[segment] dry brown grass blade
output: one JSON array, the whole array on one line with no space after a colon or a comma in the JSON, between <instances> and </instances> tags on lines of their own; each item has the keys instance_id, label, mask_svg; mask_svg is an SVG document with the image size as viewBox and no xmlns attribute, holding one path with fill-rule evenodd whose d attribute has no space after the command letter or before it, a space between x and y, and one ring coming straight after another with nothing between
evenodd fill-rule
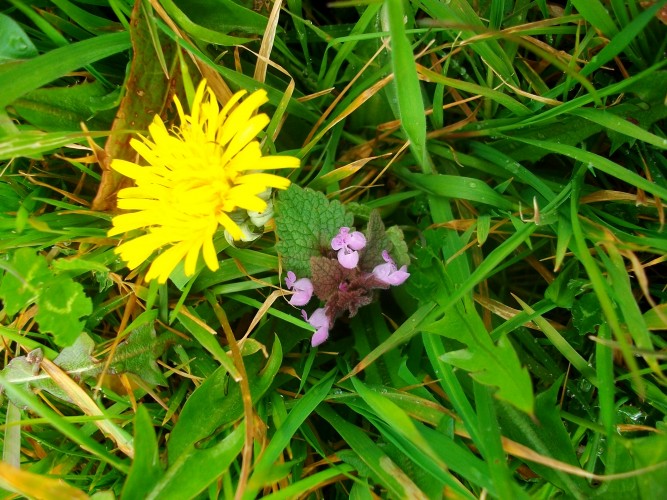
<instances>
[{"instance_id":1,"label":"dry brown grass blade","mask_svg":"<svg viewBox=\"0 0 667 500\"><path fill-rule=\"evenodd\" d=\"M266 299L253 318L244 335L242 341L246 339L252 332L258 323L271 307L277 298L288 295L292 295L292 292L288 292L283 290L278 290L273 291Z\"/></svg>"},{"instance_id":2,"label":"dry brown grass blade","mask_svg":"<svg viewBox=\"0 0 667 500\"><path fill-rule=\"evenodd\" d=\"M654 205L658 213L658 217L660 222L660 231L664 230L665 222L665 210L662 201L658 196L651 203ZM642 153L640 157L644 167L644 173L646 177L650 182L654 182L652 173Z\"/></svg>"},{"instance_id":3,"label":"dry brown grass blade","mask_svg":"<svg viewBox=\"0 0 667 500\"><path fill-rule=\"evenodd\" d=\"M519 458L543 465L566 473L591 480L602 481L608 481L635 477L663 468L667 468L667 461L658 463L652 466L621 473L605 475L600 475L588 472L580 468L552 458L544 456L521 444L501 436L503 449L509 454Z\"/></svg>"},{"instance_id":4,"label":"dry brown grass blade","mask_svg":"<svg viewBox=\"0 0 667 500\"><path fill-rule=\"evenodd\" d=\"M317 135L312 141L308 142L312 134L314 134L327 112L331 111L337 100L332 104L312 129L306 141L307 145L303 149L304 153L310 150L317 141L332 128L337 124L355 111L369 99L394 79L394 74L392 73L374 84L363 92L346 108L323 129ZM389 165L386 166L374 181L370 185L365 187L357 196L361 194L372 186L393 161L393 158ZM397 156L410 144L406 142L395 156Z\"/></svg>"},{"instance_id":5,"label":"dry brown grass blade","mask_svg":"<svg viewBox=\"0 0 667 500\"><path fill-rule=\"evenodd\" d=\"M0 486L5 489L22 495L25 497L38 500L85 500L90 498L86 493L68 484L64 480L49 477L41 474L37 474L17 468L0 461Z\"/></svg>"},{"instance_id":6,"label":"dry brown grass blade","mask_svg":"<svg viewBox=\"0 0 667 500\"><path fill-rule=\"evenodd\" d=\"M229 87L218 72L207 64L198 59L193 53L187 53L199 70L202 76L206 79L209 86L214 92L219 101L223 104L227 102L232 97L233 93ZM177 36L192 45L192 41L177 26L160 4L158 0L150 0L152 6L155 11Z\"/></svg>"},{"instance_id":7,"label":"dry brown grass blade","mask_svg":"<svg viewBox=\"0 0 667 500\"><path fill-rule=\"evenodd\" d=\"M245 421L245 436L244 445L242 453L242 461L240 473L236 488L235 500L240 500L243 496L247 483L252 465L253 451L253 446L255 434L255 429L253 424L255 421L250 387L241 351L225 311L211 294L209 301L218 320L224 331L232 356L235 365L240 375L239 385L241 393L244 411Z\"/></svg>"},{"instance_id":8,"label":"dry brown grass blade","mask_svg":"<svg viewBox=\"0 0 667 500\"><path fill-rule=\"evenodd\" d=\"M121 322L117 331L117 334L113 341L111 346L108 350L109 353L103 367L94 390L98 392L101 388L103 380L108 371L117 348L123 338L121 335L124 331L138 303L136 295L133 292L125 303L125 308Z\"/></svg>"},{"instance_id":9,"label":"dry brown grass blade","mask_svg":"<svg viewBox=\"0 0 667 500\"><path fill-rule=\"evenodd\" d=\"M279 16L282 4L282 0L275 0L270 14L268 20L266 29L262 38L262 41L259 52L259 56L254 73L254 80L264 83L268 66L266 61L270 60L270 57L274 42L278 23Z\"/></svg>"},{"instance_id":10,"label":"dry brown grass blade","mask_svg":"<svg viewBox=\"0 0 667 500\"><path fill-rule=\"evenodd\" d=\"M604 202L623 202L638 203L638 195L629 193L611 190L600 190L585 196L580 199L580 204L586 204ZM656 201L648 197L645 202L649 203L653 203Z\"/></svg>"},{"instance_id":11,"label":"dry brown grass blade","mask_svg":"<svg viewBox=\"0 0 667 500\"><path fill-rule=\"evenodd\" d=\"M44 183L35 179L36 175L20 172L22 176L28 179L28 181L37 186L41 186L54 191L58 193L64 197L81 205L87 207L91 204L86 200L64 190L58 188L48 183Z\"/></svg>"},{"instance_id":12,"label":"dry brown grass blade","mask_svg":"<svg viewBox=\"0 0 667 500\"><path fill-rule=\"evenodd\" d=\"M487 297L484 297L478 294L474 294L474 300L484 308L499 317L508 320L521 313L522 311L509 307L502 303ZM523 324L524 327L534 330L539 330L539 327L531 321L530 321Z\"/></svg>"},{"instance_id":13,"label":"dry brown grass blade","mask_svg":"<svg viewBox=\"0 0 667 500\"><path fill-rule=\"evenodd\" d=\"M337 168L317 178L317 179L310 187L317 189L320 187L326 186L331 183L341 181L354 175L368 163L379 158L386 157L392 153L387 153L389 154L368 157L359 159ZM345 201L348 201L353 198L350 198Z\"/></svg>"},{"instance_id":14,"label":"dry brown grass blade","mask_svg":"<svg viewBox=\"0 0 667 500\"><path fill-rule=\"evenodd\" d=\"M87 392L78 385L70 376L51 361L44 357L41 363L41 367L48 376L53 380L55 384L65 392L74 403L88 416L101 417L105 417L104 414ZM134 457L134 450L131 437L110 421L105 419L101 419L93 421L96 426L106 435L112 439L123 453L131 458Z\"/></svg>"},{"instance_id":15,"label":"dry brown grass blade","mask_svg":"<svg viewBox=\"0 0 667 500\"><path fill-rule=\"evenodd\" d=\"M290 80L285 90L279 106L287 106L287 104L292 97L295 87L295 82L293 78L286 69L272 61L267 57L262 56L260 53L256 53L246 47L240 46L256 56L258 59L268 66L272 67L285 75ZM280 125L275 130L271 139L275 141L284 122L286 116L283 116Z\"/></svg>"},{"instance_id":16,"label":"dry brown grass blade","mask_svg":"<svg viewBox=\"0 0 667 500\"><path fill-rule=\"evenodd\" d=\"M325 121L352 86L357 80L372 63L385 49L384 43L360 70L351 80L331 104L324 112L313 126L303 143L304 147L311 142L321 124ZM360 96L329 125L321 132L317 135L322 135L336 124L349 115L368 99L393 79L393 74L391 74L368 89ZM370 94L369 91L377 86L381 82L385 82ZM362 101L355 105L355 104L363 95L367 95Z\"/></svg>"}]
</instances>

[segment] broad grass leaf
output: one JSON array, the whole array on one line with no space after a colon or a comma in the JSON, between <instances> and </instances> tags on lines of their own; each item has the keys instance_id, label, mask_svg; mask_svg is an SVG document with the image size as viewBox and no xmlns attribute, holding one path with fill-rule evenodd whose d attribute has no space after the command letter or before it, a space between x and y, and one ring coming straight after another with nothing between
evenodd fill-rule
<instances>
[{"instance_id":1,"label":"broad grass leaf","mask_svg":"<svg viewBox=\"0 0 667 500\"><path fill-rule=\"evenodd\" d=\"M321 405L317 410L318 414L328 421L341 436L346 443L358 456L363 462L364 466L368 467L369 475L386 489L388 494L392 498L425 498L423 494L410 478L402 472L375 441L369 437L366 431L352 424L332 410L328 405ZM366 471L360 469L360 473L364 474Z\"/></svg>"},{"instance_id":2,"label":"broad grass leaf","mask_svg":"<svg viewBox=\"0 0 667 500\"><path fill-rule=\"evenodd\" d=\"M181 500L187 498L194 498L210 484L225 473L242 449L244 441L245 423L238 426L222 440L213 446L206 448L198 448L193 441L187 446L175 461L171 462L161 479L144 498L148 500Z\"/></svg>"},{"instance_id":3,"label":"broad grass leaf","mask_svg":"<svg viewBox=\"0 0 667 500\"><path fill-rule=\"evenodd\" d=\"M161 464L157 439L149 412L144 405L139 405L134 420L134 443L135 455L122 491L122 498L145 498L155 484L163 475L163 470Z\"/></svg>"},{"instance_id":4,"label":"broad grass leaf","mask_svg":"<svg viewBox=\"0 0 667 500\"><path fill-rule=\"evenodd\" d=\"M323 377L313 386L309 388L293 407L281 425L277 427L273 436L260 457L254 464L254 471L250 478L243 498L254 499L263 486L271 484L270 475L284 449L289 445L295 434L317 407L328 395L335 379L336 369L327 375Z\"/></svg>"},{"instance_id":5,"label":"broad grass leaf","mask_svg":"<svg viewBox=\"0 0 667 500\"><path fill-rule=\"evenodd\" d=\"M0 109L10 104L30 91L40 87L72 71L91 63L127 49L131 45L128 33L122 32L102 35L55 49L47 53L31 59L0 74L0 88L4 89L0 97Z\"/></svg>"},{"instance_id":6,"label":"broad grass leaf","mask_svg":"<svg viewBox=\"0 0 667 500\"><path fill-rule=\"evenodd\" d=\"M665 482L665 469L667 466L667 437L663 432L649 436L630 440L629 442L625 442L619 439L615 439L615 445L619 446L623 446L628 450L634 461L634 465L633 469L652 468L654 470L647 470L638 475L636 479L639 489L639 493L643 499L667 498L667 482Z\"/></svg>"},{"instance_id":7,"label":"broad grass leaf","mask_svg":"<svg viewBox=\"0 0 667 500\"><path fill-rule=\"evenodd\" d=\"M548 390L538 395L535 404L535 419L518 412L510 406L502 403L497 405L498 418L502 429L503 435L528 447L541 455L552 458L576 467L580 467L577 456L569 435L560 417L557 401L558 393L562 386L562 382L557 382ZM546 466L535 463L529 463L529 467L565 492L567 496L574 498L590 498L592 491L586 480Z\"/></svg>"},{"instance_id":8,"label":"broad grass leaf","mask_svg":"<svg viewBox=\"0 0 667 500\"><path fill-rule=\"evenodd\" d=\"M99 112L102 108L107 106L120 96L116 93L109 94L101 82L97 81L69 87L40 88L30 92L14 102L12 107L18 115L37 128L47 132L66 131L75 132L80 130L82 121L89 130L105 130L110 127L114 114L113 110Z\"/></svg>"},{"instance_id":9,"label":"broad grass leaf","mask_svg":"<svg viewBox=\"0 0 667 500\"><path fill-rule=\"evenodd\" d=\"M593 108L585 108L582 103L570 102L546 112L531 120L530 125L507 133L510 137L495 142L493 147L516 161L537 161L550 152L561 153L557 145L576 146L595 134L604 131L611 138L613 149L633 140L645 140L664 148L664 140L647 131L651 125L667 116L667 106L664 106L664 92L660 92L667 84L667 71L653 71L622 90L635 95L621 104L607 107L604 111ZM542 147L538 142L532 143L528 141L547 139L552 147L548 149ZM568 115L554 117L549 115L560 109Z\"/></svg>"},{"instance_id":10,"label":"broad grass leaf","mask_svg":"<svg viewBox=\"0 0 667 500\"><path fill-rule=\"evenodd\" d=\"M609 38L611 38L618 33L618 28L605 6L598 0L572 0L572 3L579 13L590 23L601 32Z\"/></svg>"},{"instance_id":11,"label":"broad grass leaf","mask_svg":"<svg viewBox=\"0 0 667 500\"><path fill-rule=\"evenodd\" d=\"M187 2L178 2L180 7L190 20L204 27L223 33L237 32L252 34L264 34L268 18L232 0L219 0L212 2L205 0L191 0Z\"/></svg>"},{"instance_id":12,"label":"broad grass leaf","mask_svg":"<svg viewBox=\"0 0 667 500\"><path fill-rule=\"evenodd\" d=\"M448 198L461 199L472 201L492 206L502 210L517 210L518 206L507 198L501 195L481 180L474 178L450 175L438 174L415 174L405 171L400 174L401 178L410 185L431 194Z\"/></svg>"},{"instance_id":13,"label":"broad grass leaf","mask_svg":"<svg viewBox=\"0 0 667 500\"><path fill-rule=\"evenodd\" d=\"M363 400L369 405L374 415L390 428L391 432L384 430L382 424L377 427L392 440L394 432L397 442L402 442L412 450L419 449L419 456L412 459L417 462L430 461L432 466L445 471L449 464L450 457L446 458L438 452L427 438L420 423L412 419L409 413L379 392L374 391L354 377L352 381L354 387ZM469 492L447 474L441 474L436 476L450 488L463 498L469 497ZM461 459L462 455L458 449L453 451L456 459ZM455 445L451 441L447 444Z\"/></svg>"},{"instance_id":14,"label":"broad grass leaf","mask_svg":"<svg viewBox=\"0 0 667 500\"><path fill-rule=\"evenodd\" d=\"M0 142L0 160L9 160L18 157L40 158L43 153L47 153L68 145L85 140L86 136L94 138L108 134L99 132L87 134L83 132L52 132L30 131L21 131L20 133L3 136Z\"/></svg>"},{"instance_id":15,"label":"broad grass leaf","mask_svg":"<svg viewBox=\"0 0 667 500\"><path fill-rule=\"evenodd\" d=\"M200 385L188 399L180 413L179 419L172 432L168 444L168 453L170 465L174 463L187 450L197 442L210 436L215 430L240 418L243 414L243 404L239 385L230 379L225 367L221 366ZM260 352L244 359L245 366L253 401L257 401L268 389L281 366L283 357L281 343L276 336L268 361L263 366L261 362L264 358Z\"/></svg>"},{"instance_id":16,"label":"broad grass leaf","mask_svg":"<svg viewBox=\"0 0 667 500\"><path fill-rule=\"evenodd\" d=\"M426 117L423 111L424 106L422 98L422 94L412 47L406 35L405 24L405 16L402 0L389 0L385 3L391 39L391 61L395 79L399 116L401 126L409 140L411 148L419 164L425 169L427 163L426 136Z\"/></svg>"}]
</instances>

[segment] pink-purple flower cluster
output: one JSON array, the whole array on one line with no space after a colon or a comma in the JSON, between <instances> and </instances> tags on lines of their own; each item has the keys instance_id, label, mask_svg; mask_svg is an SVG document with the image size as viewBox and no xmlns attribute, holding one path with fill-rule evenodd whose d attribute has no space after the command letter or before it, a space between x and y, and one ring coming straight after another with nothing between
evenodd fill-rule
<instances>
[{"instance_id":1,"label":"pink-purple flower cluster","mask_svg":"<svg viewBox=\"0 0 667 500\"><path fill-rule=\"evenodd\" d=\"M357 265L359 261L359 250L362 250L366 245L366 239L362 232L356 231L350 233L350 227L341 227L339 233L332 239L331 244L332 249L338 252L337 257L340 264L347 269L354 269Z\"/></svg>"},{"instance_id":2,"label":"pink-purple flower cluster","mask_svg":"<svg viewBox=\"0 0 667 500\"><path fill-rule=\"evenodd\" d=\"M367 240L365 235L358 231L353 231L348 227L341 227L339 232L331 241L331 249L337 254L335 259L328 255L311 258L312 280L304 277L298 279L294 272L288 271L285 283L288 289L294 292L289 301L293 306L305 306L311 299L314 294L325 303L323 307L316 308L310 316L302 309L302 317L316 329L311 340L312 347L320 345L328 339L330 330L336 319L345 312L352 316L357 313L358 308L368 304L373 300L375 290L401 285L410 275L405 264L398 268L386 249L382 250L380 255L375 254L366 259L364 254L367 250ZM383 263L377 263L371 268L368 262L378 262L381 256Z\"/></svg>"}]
</instances>

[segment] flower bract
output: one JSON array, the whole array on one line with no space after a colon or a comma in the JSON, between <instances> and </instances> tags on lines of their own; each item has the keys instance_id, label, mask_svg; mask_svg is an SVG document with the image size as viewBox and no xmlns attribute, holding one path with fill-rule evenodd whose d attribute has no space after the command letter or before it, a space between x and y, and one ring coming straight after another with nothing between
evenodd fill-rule
<instances>
[{"instance_id":1,"label":"flower bract","mask_svg":"<svg viewBox=\"0 0 667 500\"><path fill-rule=\"evenodd\" d=\"M181 126L169 130L157 114L148 130L150 136L129 142L147 165L117 159L112 161L111 168L135 181L135 186L123 189L118 193L118 208L129 211L113 217L113 227L108 234L112 236L138 229L146 229L146 234L125 241L116 250L131 269L136 268L158 250L163 250L154 260L146 276L146 281L156 279L163 284L177 265L183 260L186 277L194 274L200 251L209 269L216 270L219 266L213 242L214 235L220 226L235 239L241 239L244 233L229 214L237 210L262 212L267 208L266 191L271 188L286 189L290 183L289 179L263 171L299 167L299 159L291 156L263 156L256 136L270 122L267 114L256 114L257 109L268 100L266 92L259 90L242 99L246 91L237 92L222 108L209 87L202 81L196 92L189 116L176 96L174 100Z\"/></svg>"}]
</instances>

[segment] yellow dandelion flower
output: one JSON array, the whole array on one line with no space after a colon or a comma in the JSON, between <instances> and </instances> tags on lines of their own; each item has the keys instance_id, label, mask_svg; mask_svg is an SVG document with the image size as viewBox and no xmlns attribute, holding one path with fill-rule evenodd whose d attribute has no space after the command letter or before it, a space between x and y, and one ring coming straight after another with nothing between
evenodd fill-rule
<instances>
[{"instance_id":1,"label":"yellow dandelion flower","mask_svg":"<svg viewBox=\"0 0 667 500\"><path fill-rule=\"evenodd\" d=\"M235 240L242 237L242 230L229 214L238 209L260 212L266 209L267 203L259 196L269 188L286 189L291 182L285 177L262 172L268 170L299 167L299 159L291 156L263 156L256 136L270 122L267 114L255 114L259 107L268 101L266 91L258 90L242 100L245 91L237 92L221 110L213 91L203 81L196 91L191 115L186 115L178 98L174 99L181 125L169 131L157 115L148 129L150 138L132 139L130 144L146 162L145 166L122 160L112 160L111 168L134 180L136 186L120 190L118 194L118 208L131 211L114 217L109 237L137 229L146 229L147 233L123 243L115 249L130 269L136 268L158 250L165 248L154 260L145 278L147 282L156 278L160 283L164 282L182 259L186 276L194 275L200 250L209 269L216 270L219 266L213 243L213 236L221 225Z\"/></svg>"}]
</instances>

